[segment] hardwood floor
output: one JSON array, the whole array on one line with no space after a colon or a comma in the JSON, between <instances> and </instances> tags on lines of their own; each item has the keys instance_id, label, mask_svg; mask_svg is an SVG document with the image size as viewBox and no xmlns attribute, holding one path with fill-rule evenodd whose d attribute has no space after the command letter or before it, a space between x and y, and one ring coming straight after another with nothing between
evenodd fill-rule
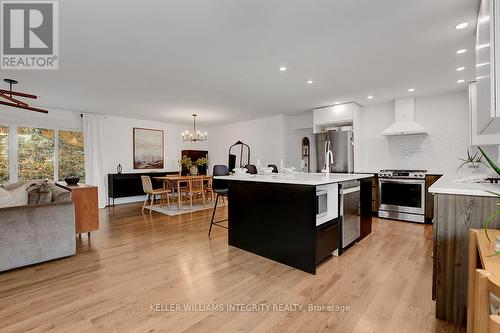
<instances>
[{"instance_id":1,"label":"hardwood floor","mask_svg":"<svg viewBox=\"0 0 500 333\"><path fill-rule=\"evenodd\" d=\"M141 215L141 204L132 204L101 211L101 229L93 234L90 243L85 236L78 243L76 256L6 272L0 274L0 332L38 332L47 331L70 332L90 331L97 332L466 332L434 318L434 303L431 298L432 262L431 255L432 247L431 226L375 219L373 233L340 257L332 259L320 266L316 277L227 245L227 230L214 227L211 240L206 236L211 210L171 217L157 213ZM151 304L176 304L188 304L285 304L350 305L350 311L217 312L185 311L174 312L152 311ZM226 213L224 208L219 208L219 219Z\"/></svg>"}]
</instances>

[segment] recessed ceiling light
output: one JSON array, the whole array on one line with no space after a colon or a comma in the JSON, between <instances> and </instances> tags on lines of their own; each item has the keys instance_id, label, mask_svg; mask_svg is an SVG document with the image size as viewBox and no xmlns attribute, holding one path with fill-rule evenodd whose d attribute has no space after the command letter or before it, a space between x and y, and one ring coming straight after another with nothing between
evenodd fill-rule
<instances>
[{"instance_id":1,"label":"recessed ceiling light","mask_svg":"<svg viewBox=\"0 0 500 333\"><path fill-rule=\"evenodd\" d=\"M455 26L455 29L460 30L465 29L468 25L468 23L466 22L462 22L464 23L461 23Z\"/></svg>"},{"instance_id":2,"label":"recessed ceiling light","mask_svg":"<svg viewBox=\"0 0 500 333\"><path fill-rule=\"evenodd\" d=\"M463 79L459 79L461 80L457 80L457 83L461 84L459 83L463 83L466 81Z\"/></svg>"},{"instance_id":3,"label":"recessed ceiling light","mask_svg":"<svg viewBox=\"0 0 500 333\"><path fill-rule=\"evenodd\" d=\"M414 92L415 90L415 88L410 88L409 87L408 92Z\"/></svg>"},{"instance_id":4,"label":"recessed ceiling light","mask_svg":"<svg viewBox=\"0 0 500 333\"><path fill-rule=\"evenodd\" d=\"M465 70L465 67L459 67L455 70L457 71L461 71Z\"/></svg>"},{"instance_id":5,"label":"recessed ceiling light","mask_svg":"<svg viewBox=\"0 0 500 333\"><path fill-rule=\"evenodd\" d=\"M282 66L278 69L281 71L286 71L287 69L287 67L283 66Z\"/></svg>"},{"instance_id":6,"label":"recessed ceiling light","mask_svg":"<svg viewBox=\"0 0 500 333\"><path fill-rule=\"evenodd\" d=\"M313 82L312 80L309 80L305 83L310 84L314 83Z\"/></svg>"},{"instance_id":7,"label":"recessed ceiling light","mask_svg":"<svg viewBox=\"0 0 500 333\"><path fill-rule=\"evenodd\" d=\"M463 54L467 52L467 50L465 49L460 49L456 51L456 54Z\"/></svg>"},{"instance_id":8,"label":"recessed ceiling light","mask_svg":"<svg viewBox=\"0 0 500 333\"><path fill-rule=\"evenodd\" d=\"M371 95L370 95L366 97L368 98L366 99L372 99L375 97Z\"/></svg>"},{"instance_id":9,"label":"recessed ceiling light","mask_svg":"<svg viewBox=\"0 0 500 333\"><path fill-rule=\"evenodd\" d=\"M479 80L484 79L490 77L487 75L485 76L480 76L476 77L476 80Z\"/></svg>"},{"instance_id":10,"label":"recessed ceiling light","mask_svg":"<svg viewBox=\"0 0 500 333\"><path fill-rule=\"evenodd\" d=\"M339 105L341 103L337 101L338 102L334 102L334 105Z\"/></svg>"},{"instance_id":11,"label":"recessed ceiling light","mask_svg":"<svg viewBox=\"0 0 500 333\"><path fill-rule=\"evenodd\" d=\"M476 67L480 67L485 66L491 64L488 62L484 62L486 63L480 63L476 64Z\"/></svg>"}]
</instances>

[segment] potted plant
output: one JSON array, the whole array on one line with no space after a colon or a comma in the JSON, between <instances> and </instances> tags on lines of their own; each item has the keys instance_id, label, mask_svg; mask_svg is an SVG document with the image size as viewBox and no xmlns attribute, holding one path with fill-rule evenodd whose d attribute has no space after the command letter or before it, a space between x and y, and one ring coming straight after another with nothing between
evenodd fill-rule
<instances>
[{"instance_id":1,"label":"potted plant","mask_svg":"<svg viewBox=\"0 0 500 333\"><path fill-rule=\"evenodd\" d=\"M191 158L186 155L183 155L181 161L182 166L186 169L188 170L191 175L197 175L198 173L198 169L193 163L191 159Z\"/></svg>"},{"instance_id":2,"label":"potted plant","mask_svg":"<svg viewBox=\"0 0 500 333\"><path fill-rule=\"evenodd\" d=\"M198 168L198 171L203 174L206 173L206 168L208 164L208 158L204 157L200 157L202 158L198 158L195 163Z\"/></svg>"},{"instance_id":3,"label":"potted plant","mask_svg":"<svg viewBox=\"0 0 500 333\"><path fill-rule=\"evenodd\" d=\"M457 171L461 169L462 167L467 166L467 168L470 174L475 174L479 173L479 167L482 165L486 167L487 167L486 163L483 160L483 155L482 155L478 152L476 152L473 156L470 152L469 148L467 148L467 154L466 158L459 158L459 160L463 162L461 164L457 169Z\"/></svg>"}]
</instances>

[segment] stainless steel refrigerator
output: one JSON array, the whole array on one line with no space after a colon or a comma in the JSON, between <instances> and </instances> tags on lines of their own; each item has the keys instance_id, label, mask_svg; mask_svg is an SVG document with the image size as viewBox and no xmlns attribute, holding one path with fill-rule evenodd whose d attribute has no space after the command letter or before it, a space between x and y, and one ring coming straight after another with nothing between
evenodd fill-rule
<instances>
[{"instance_id":1,"label":"stainless steel refrigerator","mask_svg":"<svg viewBox=\"0 0 500 333\"><path fill-rule=\"evenodd\" d=\"M315 171L320 172L325 166L325 147L330 149L333 154L333 161L330 165L330 172L335 173L354 173L354 157L353 134L352 130L334 130L315 134L316 166L317 170Z\"/></svg>"}]
</instances>

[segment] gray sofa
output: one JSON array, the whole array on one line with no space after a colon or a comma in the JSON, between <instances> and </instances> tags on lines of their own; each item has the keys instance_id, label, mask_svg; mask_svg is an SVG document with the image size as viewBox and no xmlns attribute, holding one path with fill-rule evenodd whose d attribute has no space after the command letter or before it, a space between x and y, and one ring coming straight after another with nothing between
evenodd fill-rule
<instances>
[{"instance_id":1,"label":"gray sofa","mask_svg":"<svg viewBox=\"0 0 500 333\"><path fill-rule=\"evenodd\" d=\"M74 216L74 208L69 191L58 188L53 202L45 204L0 208L0 272L15 268L73 255L76 253L75 227Z\"/></svg>"}]
</instances>

